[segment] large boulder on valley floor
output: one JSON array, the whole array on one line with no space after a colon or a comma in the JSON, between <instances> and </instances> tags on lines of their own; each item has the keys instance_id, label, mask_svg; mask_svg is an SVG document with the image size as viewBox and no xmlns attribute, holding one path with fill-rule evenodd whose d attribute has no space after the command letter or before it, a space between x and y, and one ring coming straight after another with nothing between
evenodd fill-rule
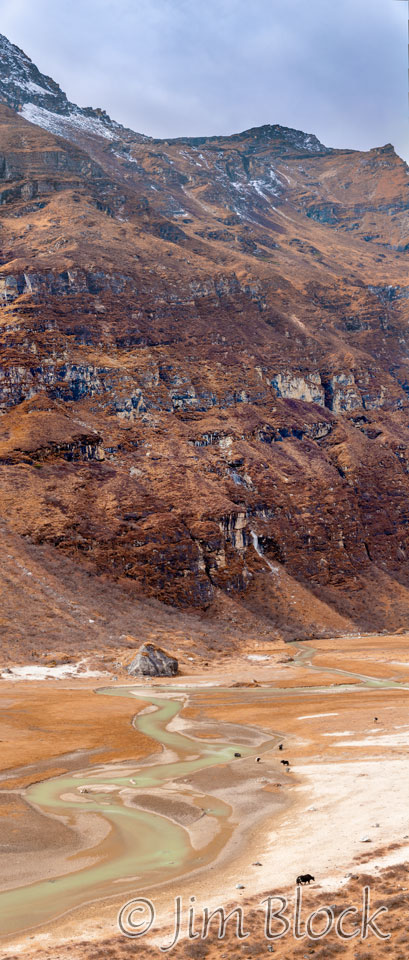
<instances>
[{"instance_id":1,"label":"large boulder on valley floor","mask_svg":"<svg viewBox=\"0 0 409 960\"><path fill-rule=\"evenodd\" d=\"M128 673L133 676L161 676L168 677L175 676L178 672L178 663L177 659L173 657L162 649L151 643L146 643L141 647L136 656L128 668Z\"/></svg>"}]
</instances>

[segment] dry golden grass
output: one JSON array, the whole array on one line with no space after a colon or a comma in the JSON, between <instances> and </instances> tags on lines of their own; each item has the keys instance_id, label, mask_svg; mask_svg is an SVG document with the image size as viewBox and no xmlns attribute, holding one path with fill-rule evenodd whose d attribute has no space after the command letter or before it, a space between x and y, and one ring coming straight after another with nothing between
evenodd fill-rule
<instances>
[{"instance_id":1,"label":"dry golden grass","mask_svg":"<svg viewBox=\"0 0 409 960\"><path fill-rule=\"evenodd\" d=\"M0 739L2 743L0 766L3 777L1 783L2 789L16 789L27 785L33 780L46 779L88 762L97 763L105 761L140 757L152 751L151 741L133 728L132 719L143 705L135 699L95 695L91 686L83 687L84 681L64 688L64 683L45 682L20 685L2 681L2 690L5 700L9 699L10 705L3 709L0 724ZM65 760L64 754L75 754L76 751L86 751L79 757ZM24 772L26 764L31 768Z\"/></svg>"}]
</instances>

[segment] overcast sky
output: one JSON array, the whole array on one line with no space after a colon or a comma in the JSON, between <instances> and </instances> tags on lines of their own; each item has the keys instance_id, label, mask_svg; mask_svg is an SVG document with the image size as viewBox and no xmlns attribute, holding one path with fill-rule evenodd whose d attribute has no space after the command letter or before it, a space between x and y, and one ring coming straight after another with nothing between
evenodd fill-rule
<instances>
[{"instance_id":1,"label":"overcast sky","mask_svg":"<svg viewBox=\"0 0 409 960\"><path fill-rule=\"evenodd\" d=\"M407 4L397 0L197 0L34 0L0 0L0 31L25 50L41 70L57 80L70 98L82 106L103 106L113 118L138 131L160 137L238 132L252 126L276 122L317 134L326 145L366 148L392 141L400 153L409 159L409 140L407 94Z\"/></svg>"}]
</instances>

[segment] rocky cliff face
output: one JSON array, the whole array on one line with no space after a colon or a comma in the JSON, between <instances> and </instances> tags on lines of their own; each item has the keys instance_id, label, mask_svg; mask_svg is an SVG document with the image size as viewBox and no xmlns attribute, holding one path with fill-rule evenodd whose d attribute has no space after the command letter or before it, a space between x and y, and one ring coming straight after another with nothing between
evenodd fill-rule
<instances>
[{"instance_id":1,"label":"rocky cliff face","mask_svg":"<svg viewBox=\"0 0 409 960\"><path fill-rule=\"evenodd\" d=\"M72 122L73 108L54 82L42 76L23 54L3 39L0 84L0 457L1 512L12 533L52 547L92 572L135 585L146 595L211 616L227 609L254 612L288 637L309 632L398 627L406 624L409 610L408 526L409 464L408 394L409 390L408 169L389 145L366 153L329 150L309 135L271 125L231 137L152 141L124 130L102 115L85 132ZM55 136L43 110L70 121Z\"/></svg>"}]
</instances>

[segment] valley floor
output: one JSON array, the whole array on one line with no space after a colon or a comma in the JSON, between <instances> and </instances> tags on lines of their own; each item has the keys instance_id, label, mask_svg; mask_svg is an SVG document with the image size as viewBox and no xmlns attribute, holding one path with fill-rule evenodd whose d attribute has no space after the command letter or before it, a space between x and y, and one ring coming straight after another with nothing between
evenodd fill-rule
<instances>
[{"instance_id":1,"label":"valley floor","mask_svg":"<svg viewBox=\"0 0 409 960\"><path fill-rule=\"evenodd\" d=\"M208 667L200 663L194 671L184 659L181 677L166 681L147 681L125 690L125 679L2 679L0 784L1 914L10 934L2 940L1 956L44 960L86 960L158 955L158 947L172 939L173 898L194 896L198 918L204 907L243 905L251 936L241 943L229 934L224 942L215 938L178 943L171 955L185 957L267 955L259 906L265 896L282 893L293 903L296 876L310 872L316 879L304 894L307 913L324 903L343 908L359 903L363 884L370 882L373 903L394 904L379 925L392 934L387 949L392 957L406 956L402 938L409 878L404 864L409 858L408 786L409 705L409 651L406 635L353 637L283 645L256 645L233 660L226 657ZM298 941L288 937L274 944L274 957L320 956L375 957L387 948L382 941ZM158 920L147 937L134 943L119 934L116 920L119 908L130 898L147 895L155 904ZM156 829L155 870L142 859L143 833ZM124 840L137 850L132 871L109 873L124 855ZM139 817L137 834L123 834L123 815ZM49 912L47 919L36 906L36 890ZM77 886L81 890L75 903L72 891ZM92 886L80 887L88 875ZM96 696L96 683L105 690ZM289 760L289 771L280 763Z\"/></svg>"}]
</instances>

